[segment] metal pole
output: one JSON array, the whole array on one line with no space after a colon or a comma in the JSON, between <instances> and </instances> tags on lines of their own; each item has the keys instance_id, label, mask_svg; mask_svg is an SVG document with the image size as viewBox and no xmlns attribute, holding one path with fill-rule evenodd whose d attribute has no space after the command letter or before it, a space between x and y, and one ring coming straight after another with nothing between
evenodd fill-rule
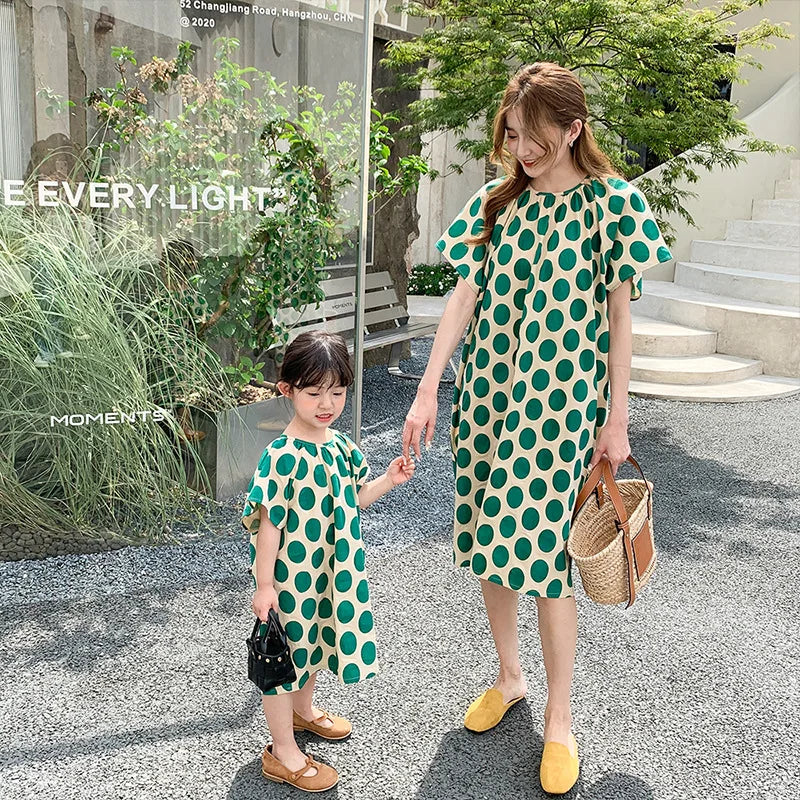
<instances>
[{"instance_id":1,"label":"metal pole","mask_svg":"<svg viewBox=\"0 0 800 800\"><path fill-rule=\"evenodd\" d=\"M354 371L355 379L352 402L352 424L351 437L356 444L360 444L361 430L365 293L367 248L368 206L369 177L370 173L369 158L369 146L372 99L371 94L372 84L373 34L373 0L364 0L364 58L362 99L360 182L360 218L359 245L356 265L354 327Z\"/></svg>"}]
</instances>

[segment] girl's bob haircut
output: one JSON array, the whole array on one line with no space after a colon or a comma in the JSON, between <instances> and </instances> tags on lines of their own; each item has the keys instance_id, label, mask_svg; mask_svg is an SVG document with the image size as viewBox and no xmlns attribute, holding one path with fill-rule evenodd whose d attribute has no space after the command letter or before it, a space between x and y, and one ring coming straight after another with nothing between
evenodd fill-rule
<instances>
[{"instance_id":1,"label":"girl's bob haircut","mask_svg":"<svg viewBox=\"0 0 800 800\"><path fill-rule=\"evenodd\" d=\"M287 347L280 367L279 380L287 383L294 388L301 389L313 386L322 387L331 385L350 386L355 379L346 342L340 335L322 331L302 332Z\"/></svg>"}]
</instances>

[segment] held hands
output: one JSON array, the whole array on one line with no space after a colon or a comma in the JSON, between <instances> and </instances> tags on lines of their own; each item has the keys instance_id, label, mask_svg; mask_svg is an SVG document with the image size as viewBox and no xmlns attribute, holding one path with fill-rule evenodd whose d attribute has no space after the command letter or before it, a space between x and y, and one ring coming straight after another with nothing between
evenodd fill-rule
<instances>
[{"instance_id":1,"label":"held hands","mask_svg":"<svg viewBox=\"0 0 800 800\"><path fill-rule=\"evenodd\" d=\"M418 390L417 395L406 417L403 429L402 441L404 458L409 459L409 447L411 447L416 455L417 459L421 458L420 439L423 430L425 430L425 443L426 449L430 447L433 438L436 421L438 404L435 393L429 394Z\"/></svg>"},{"instance_id":2,"label":"held hands","mask_svg":"<svg viewBox=\"0 0 800 800\"><path fill-rule=\"evenodd\" d=\"M364 509L383 496L397 486L406 482L413 476L416 466L413 460L404 456L400 456L391 461L385 473L379 477L364 484L358 491L358 501L360 508Z\"/></svg>"},{"instance_id":3,"label":"held hands","mask_svg":"<svg viewBox=\"0 0 800 800\"><path fill-rule=\"evenodd\" d=\"M414 473L416 465L413 459L405 456L400 456L391 461L387 469L386 474L394 486L398 486L410 480Z\"/></svg>"},{"instance_id":4,"label":"held hands","mask_svg":"<svg viewBox=\"0 0 800 800\"><path fill-rule=\"evenodd\" d=\"M270 585L260 588L254 593L251 604L253 610L260 620L266 621L270 608L273 608L277 613L279 609L278 596L274 587L271 583Z\"/></svg>"},{"instance_id":5,"label":"held hands","mask_svg":"<svg viewBox=\"0 0 800 800\"><path fill-rule=\"evenodd\" d=\"M597 465L602 458L606 458L610 463L613 475L616 476L618 467L624 462L631 452L628 439L627 424L610 420L601 430L596 440L593 455L589 465L590 470Z\"/></svg>"}]
</instances>

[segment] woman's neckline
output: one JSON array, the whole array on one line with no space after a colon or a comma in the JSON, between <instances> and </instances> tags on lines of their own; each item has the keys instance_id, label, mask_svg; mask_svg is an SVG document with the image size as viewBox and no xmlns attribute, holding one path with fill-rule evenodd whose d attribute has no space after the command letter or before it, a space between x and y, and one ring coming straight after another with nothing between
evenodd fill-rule
<instances>
[{"instance_id":1,"label":"woman's neckline","mask_svg":"<svg viewBox=\"0 0 800 800\"><path fill-rule=\"evenodd\" d=\"M580 188L593 180L591 175L586 175L578 184L562 191L536 191L534 186L530 183L529 187L533 194L540 196L545 195L564 196Z\"/></svg>"}]
</instances>

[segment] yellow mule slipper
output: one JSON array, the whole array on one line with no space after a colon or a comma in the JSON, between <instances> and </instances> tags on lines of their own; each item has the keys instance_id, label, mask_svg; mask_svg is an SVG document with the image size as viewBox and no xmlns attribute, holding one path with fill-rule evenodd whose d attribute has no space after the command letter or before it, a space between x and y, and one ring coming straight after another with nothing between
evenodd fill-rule
<instances>
[{"instance_id":1,"label":"yellow mule slipper","mask_svg":"<svg viewBox=\"0 0 800 800\"><path fill-rule=\"evenodd\" d=\"M544 791L551 794L563 794L569 791L576 783L579 773L579 759L577 755L577 744L575 737L571 735L576 755L572 756L568 747L558 742L545 742L540 769L540 782Z\"/></svg>"},{"instance_id":2,"label":"yellow mule slipper","mask_svg":"<svg viewBox=\"0 0 800 800\"><path fill-rule=\"evenodd\" d=\"M514 699L507 703L504 702L502 694L499 690L492 688L480 695L469 707L465 715L464 722L465 727L474 732L484 732L496 726L503 718L508 709L521 700L523 696Z\"/></svg>"}]
</instances>

